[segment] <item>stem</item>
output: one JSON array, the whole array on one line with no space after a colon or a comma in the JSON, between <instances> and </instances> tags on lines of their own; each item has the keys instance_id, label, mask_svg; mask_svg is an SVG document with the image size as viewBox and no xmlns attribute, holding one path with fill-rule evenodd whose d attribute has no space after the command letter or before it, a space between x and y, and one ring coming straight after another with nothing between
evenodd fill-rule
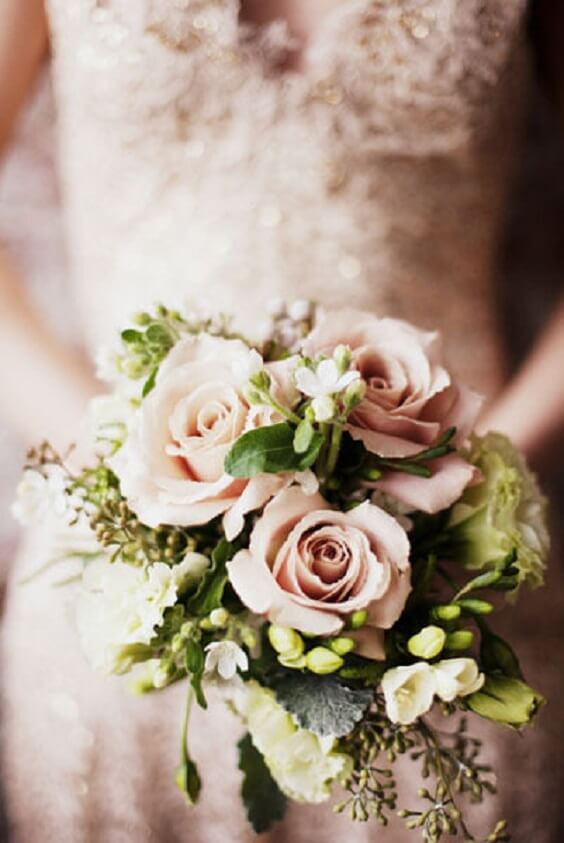
<instances>
[{"instance_id":1,"label":"stem","mask_svg":"<svg viewBox=\"0 0 564 843\"><path fill-rule=\"evenodd\" d=\"M297 425L303 420L300 417L287 408L286 408L278 402L269 394L265 396L265 403L269 405L281 415L285 418Z\"/></svg>"},{"instance_id":2,"label":"stem","mask_svg":"<svg viewBox=\"0 0 564 843\"><path fill-rule=\"evenodd\" d=\"M188 749L188 729L191 709L193 704L194 694L191 686L189 686L186 702L184 718L181 739L181 756L183 764L188 764L190 760Z\"/></svg>"},{"instance_id":3,"label":"stem","mask_svg":"<svg viewBox=\"0 0 564 843\"><path fill-rule=\"evenodd\" d=\"M325 467L325 478L326 480L332 475L335 470L338 458L343 432L341 425L336 424L332 426L329 450Z\"/></svg>"}]
</instances>

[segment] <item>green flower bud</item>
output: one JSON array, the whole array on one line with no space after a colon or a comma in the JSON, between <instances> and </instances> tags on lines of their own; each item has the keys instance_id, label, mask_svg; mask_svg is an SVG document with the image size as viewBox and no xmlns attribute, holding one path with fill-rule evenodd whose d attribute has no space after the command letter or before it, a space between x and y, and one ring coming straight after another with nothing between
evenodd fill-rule
<instances>
[{"instance_id":1,"label":"green flower bud","mask_svg":"<svg viewBox=\"0 0 564 843\"><path fill-rule=\"evenodd\" d=\"M273 624L269 627L268 634L268 638L274 650L278 653L286 658L291 659L298 658L304 652L304 641L297 631L291 628Z\"/></svg>"},{"instance_id":2,"label":"green flower bud","mask_svg":"<svg viewBox=\"0 0 564 843\"><path fill-rule=\"evenodd\" d=\"M376 468L366 468L362 473L363 479L373 482L379 480L382 476L382 471Z\"/></svg>"},{"instance_id":3,"label":"green flower bud","mask_svg":"<svg viewBox=\"0 0 564 843\"><path fill-rule=\"evenodd\" d=\"M434 658L441 652L445 644L447 636L444 630L437 626L431 625L424 628L418 633L410 638L407 644L408 651L415 657L427 660Z\"/></svg>"},{"instance_id":4,"label":"green flower bud","mask_svg":"<svg viewBox=\"0 0 564 843\"><path fill-rule=\"evenodd\" d=\"M309 670L316 674L322 675L334 673L343 666L344 660L337 654L325 647L318 646L314 648L306 654L306 665Z\"/></svg>"},{"instance_id":5,"label":"green flower bud","mask_svg":"<svg viewBox=\"0 0 564 843\"><path fill-rule=\"evenodd\" d=\"M345 412L348 414L363 400L366 394L367 387L365 382L361 379L357 379L347 387L344 396Z\"/></svg>"},{"instance_id":6,"label":"green flower bud","mask_svg":"<svg viewBox=\"0 0 564 843\"><path fill-rule=\"evenodd\" d=\"M249 383L254 387L261 392L269 392L271 384L271 380L270 376L266 370L262 369L250 377Z\"/></svg>"},{"instance_id":7,"label":"green flower bud","mask_svg":"<svg viewBox=\"0 0 564 843\"><path fill-rule=\"evenodd\" d=\"M210 613L209 618L212 625L217 628L222 628L226 626L229 620L229 612L225 608L221 607L216 609L215 609Z\"/></svg>"},{"instance_id":8,"label":"green flower bud","mask_svg":"<svg viewBox=\"0 0 564 843\"><path fill-rule=\"evenodd\" d=\"M351 638L343 636L328 640L327 644L333 652L340 656L344 656L353 650L357 643Z\"/></svg>"},{"instance_id":9,"label":"green flower bud","mask_svg":"<svg viewBox=\"0 0 564 843\"><path fill-rule=\"evenodd\" d=\"M465 650L472 646L474 639L474 633L470 630L458 630L448 634L446 638L446 648L452 650Z\"/></svg>"},{"instance_id":10,"label":"green flower bud","mask_svg":"<svg viewBox=\"0 0 564 843\"><path fill-rule=\"evenodd\" d=\"M530 723L538 710L544 702L544 698L519 679L511 677L497 676L488 676L482 689L467 698L467 703L470 709L481 716L491 720L517 728Z\"/></svg>"},{"instance_id":11,"label":"green flower bud","mask_svg":"<svg viewBox=\"0 0 564 843\"><path fill-rule=\"evenodd\" d=\"M435 607L432 612L433 616L438 620L449 621L456 620L461 614L461 609L459 605L449 604Z\"/></svg>"},{"instance_id":12,"label":"green flower bud","mask_svg":"<svg viewBox=\"0 0 564 843\"><path fill-rule=\"evenodd\" d=\"M152 321L152 317L146 312L139 312L134 315L133 319L134 323L140 326L144 326L148 325Z\"/></svg>"},{"instance_id":13,"label":"green flower bud","mask_svg":"<svg viewBox=\"0 0 564 843\"><path fill-rule=\"evenodd\" d=\"M292 669L304 669L306 666L306 658L304 654L302 654L294 658L290 658L283 655L278 655L278 662L285 667Z\"/></svg>"},{"instance_id":14,"label":"green flower bud","mask_svg":"<svg viewBox=\"0 0 564 843\"><path fill-rule=\"evenodd\" d=\"M340 343L335 349L333 353L333 358L341 374L347 371L350 365L352 357L351 350L350 348Z\"/></svg>"},{"instance_id":15,"label":"green flower bud","mask_svg":"<svg viewBox=\"0 0 564 843\"><path fill-rule=\"evenodd\" d=\"M364 610L358 610L351 614L348 619L346 624L348 628L353 629L358 629L362 627L366 622L368 618L368 614L367 610L363 609Z\"/></svg>"},{"instance_id":16,"label":"green flower bud","mask_svg":"<svg viewBox=\"0 0 564 843\"><path fill-rule=\"evenodd\" d=\"M243 391L244 396L249 405L256 405L262 403L262 399L260 393L255 389L249 388L245 388Z\"/></svg>"},{"instance_id":17,"label":"green flower bud","mask_svg":"<svg viewBox=\"0 0 564 843\"><path fill-rule=\"evenodd\" d=\"M457 604L466 612L477 615L484 615L489 614L494 610L494 606L490 603L479 599L470 598L466 599L457 600Z\"/></svg>"}]
</instances>

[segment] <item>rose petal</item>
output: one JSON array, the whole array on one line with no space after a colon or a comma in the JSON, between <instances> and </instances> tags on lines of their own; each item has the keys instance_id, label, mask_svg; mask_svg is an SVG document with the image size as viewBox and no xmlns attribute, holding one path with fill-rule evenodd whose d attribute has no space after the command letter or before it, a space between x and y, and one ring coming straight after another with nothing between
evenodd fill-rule
<instances>
[{"instance_id":1,"label":"rose petal","mask_svg":"<svg viewBox=\"0 0 564 843\"><path fill-rule=\"evenodd\" d=\"M404 472L389 472L382 479L375 482L373 486L396 498L414 509L419 510L432 514L440 511L452 505L460 496L465 487L472 481L475 475L476 469L456 454L451 454L429 463L433 473L432 477L428 478L411 475Z\"/></svg>"}]
</instances>

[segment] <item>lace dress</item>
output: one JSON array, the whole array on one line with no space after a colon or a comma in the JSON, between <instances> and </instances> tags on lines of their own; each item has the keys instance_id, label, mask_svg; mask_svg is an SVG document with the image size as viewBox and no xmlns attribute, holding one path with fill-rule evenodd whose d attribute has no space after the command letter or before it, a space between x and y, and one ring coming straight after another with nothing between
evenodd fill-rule
<instances>
[{"instance_id":1,"label":"lace dress","mask_svg":"<svg viewBox=\"0 0 564 843\"><path fill-rule=\"evenodd\" d=\"M108 341L131 312L155 301L191 301L237 313L242 326L252 329L262 306L275 296L315 298L328 305L349 304L443 329L450 362L474 386L491 395L500 387L502 368L494 301L494 263L528 75L528 55L524 36L525 0L346 0L323 20L305 52L303 72L280 71L292 42L283 22L257 28L240 22L238 0L49 0L59 132L59 156L72 289L89 348ZM235 748L238 725L219 710L193 717L191 747L207 783L199 808L188 810L173 785L184 690L176 687L142 701L127 694L123 681L94 676L79 651L68 610L69 590L52 588L53 573L24 586L18 583L45 560L49 538L36 530L27 536L12 575L4 626L4 769L9 811L18 843L219 843L252 839L239 806ZM353 827L326 809L292 807L287 822L267 838L273 841L369 841L378 833L375 825ZM399 826L389 840L408 839Z\"/></svg>"}]
</instances>

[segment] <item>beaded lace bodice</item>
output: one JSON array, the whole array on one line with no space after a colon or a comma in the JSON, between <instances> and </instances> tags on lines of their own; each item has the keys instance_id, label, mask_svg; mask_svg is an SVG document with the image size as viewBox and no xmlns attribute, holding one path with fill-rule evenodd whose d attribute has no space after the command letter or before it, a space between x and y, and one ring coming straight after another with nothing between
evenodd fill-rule
<instances>
[{"instance_id":1,"label":"beaded lace bodice","mask_svg":"<svg viewBox=\"0 0 564 843\"><path fill-rule=\"evenodd\" d=\"M292 38L282 20L260 28L240 22L238 0L49 0L60 115L61 161L71 255L77 287L92 343L102 341L124 317L147 301L189 298L242 314L251 325L262 303L276 295L313 297L327 304L349 303L444 328L455 360L467 370L471 348L473 380L488 388L496 378L491 346L475 344L475 337L493 337L492 265L527 64L523 34L524 0L346 0L324 19L306 50L303 72L279 71Z\"/></svg>"}]
</instances>

